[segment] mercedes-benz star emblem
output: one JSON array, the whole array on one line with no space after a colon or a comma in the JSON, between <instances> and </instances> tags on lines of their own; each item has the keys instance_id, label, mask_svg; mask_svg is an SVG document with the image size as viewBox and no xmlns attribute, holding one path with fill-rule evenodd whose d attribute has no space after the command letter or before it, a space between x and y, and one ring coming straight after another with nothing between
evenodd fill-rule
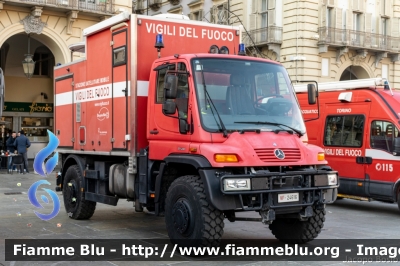
<instances>
[{"instance_id":1,"label":"mercedes-benz star emblem","mask_svg":"<svg viewBox=\"0 0 400 266\"><path fill-rule=\"evenodd\" d=\"M278 159L283 160L285 157L285 155L283 151L279 149L275 149L274 152L275 155Z\"/></svg>"}]
</instances>

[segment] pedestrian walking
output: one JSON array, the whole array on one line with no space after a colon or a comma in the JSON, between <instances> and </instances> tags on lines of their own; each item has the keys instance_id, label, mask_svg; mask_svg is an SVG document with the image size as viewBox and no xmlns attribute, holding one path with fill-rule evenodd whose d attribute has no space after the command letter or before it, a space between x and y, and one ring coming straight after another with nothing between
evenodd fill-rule
<instances>
[{"instance_id":1,"label":"pedestrian walking","mask_svg":"<svg viewBox=\"0 0 400 266\"><path fill-rule=\"evenodd\" d=\"M18 152L19 155L20 153L23 157L24 161L24 166L26 170L27 173L29 173L28 165L27 150L31 145L30 141L29 140L25 135L23 130L20 131L20 136L15 139L14 144Z\"/></svg>"},{"instance_id":2,"label":"pedestrian walking","mask_svg":"<svg viewBox=\"0 0 400 266\"><path fill-rule=\"evenodd\" d=\"M16 137L17 135L15 131L13 131L10 137L7 139L6 144L7 151L9 156L8 159L8 172L10 172L12 171L11 167L12 163L12 157L9 155L14 154L15 150L14 141L15 143Z\"/></svg>"}]
</instances>

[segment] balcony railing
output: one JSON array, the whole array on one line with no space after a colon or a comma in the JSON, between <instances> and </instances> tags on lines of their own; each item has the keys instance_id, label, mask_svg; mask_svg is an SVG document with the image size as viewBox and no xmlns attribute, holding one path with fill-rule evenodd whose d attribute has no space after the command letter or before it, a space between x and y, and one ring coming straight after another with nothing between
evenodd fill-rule
<instances>
[{"instance_id":1,"label":"balcony railing","mask_svg":"<svg viewBox=\"0 0 400 266\"><path fill-rule=\"evenodd\" d=\"M114 0L94 0L90 1L72 0L6 0L6 2L22 3L52 7L64 8L74 10L78 10L83 12L87 11L90 12L94 12L110 14L114 14Z\"/></svg>"},{"instance_id":2,"label":"balcony railing","mask_svg":"<svg viewBox=\"0 0 400 266\"><path fill-rule=\"evenodd\" d=\"M400 37L394 37L386 35L377 34L360 31L333 28L329 27L320 27L319 30L319 40L318 44L336 46L345 46L357 48L361 49L365 49L378 50L390 52L400 52Z\"/></svg>"},{"instance_id":3,"label":"balcony railing","mask_svg":"<svg viewBox=\"0 0 400 266\"><path fill-rule=\"evenodd\" d=\"M244 34L243 41L246 45L247 46L261 46L269 44L282 44L282 27L270 26L268 27L261 28L254 30L248 31L248 34Z\"/></svg>"}]
</instances>

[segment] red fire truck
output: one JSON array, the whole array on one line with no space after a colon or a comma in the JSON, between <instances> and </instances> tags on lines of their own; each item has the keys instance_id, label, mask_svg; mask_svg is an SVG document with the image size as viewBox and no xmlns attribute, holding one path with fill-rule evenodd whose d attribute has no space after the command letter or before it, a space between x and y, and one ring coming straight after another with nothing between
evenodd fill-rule
<instances>
[{"instance_id":1,"label":"red fire truck","mask_svg":"<svg viewBox=\"0 0 400 266\"><path fill-rule=\"evenodd\" d=\"M320 233L325 217L325 204L335 201L337 192L337 173L328 167L321 148L308 144L304 124L294 91L287 73L283 66L273 61L236 55L245 53L240 43L240 27L214 25L206 23L122 13L84 30L86 59L55 67L55 132L60 142L58 149L61 158L62 168L57 183L63 194L66 211L72 219L88 219L93 215L97 202L115 206L120 198L135 201L135 211L142 211L144 206L149 211L165 217L169 237L174 241L179 239L193 240L193 245L212 245L222 237L225 217L233 223L236 211L257 211L278 239L299 243L312 240ZM310 88L310 100L315 91Z\"/></svg>"},{"instance_id":2,"label":"red fire truck","mask_svg":"<svg viewBox=\"0 0 400 266\"><path fill-rule=\"evenodd\" d=\"M301 106L303 115L306 121L309 142L324 148L327 159L331 167L339 172L340 178L340 184L338 197L350 198L360 200L378 200L388 202L397 202L400 209L400 177L398 169L400 168L400 137L399 132L400 124L400 92L391 89L387 80L379 78L331 82L317 84L319 92L318 99L320 108L308 104L307 88L303 85L294 85Z\"/></svg>"}]
</instances>

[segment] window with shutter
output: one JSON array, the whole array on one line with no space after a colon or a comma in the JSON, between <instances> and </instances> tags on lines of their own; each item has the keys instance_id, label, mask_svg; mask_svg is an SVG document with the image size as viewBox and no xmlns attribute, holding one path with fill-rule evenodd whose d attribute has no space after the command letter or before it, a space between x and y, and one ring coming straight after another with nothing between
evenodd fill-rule
<instances>
[{"instance_id":1,"label":"window with shutter","mask_svg":"<svg viewBox=\"0 0 400 266\"><path fill-rule=\"evenodd\" d=\"M364 12L364 0L358 0L359 2L358 1L359 10L360 12Z\"/></svg>"},{"instance_id":2,"label":"window with shutter","mask_svg":"<svg viewBox=\"0 0 400 266\"><path fill-rule=\"evenodd\" d=\"M346 15L346 21L345 28L349 30L352 30L353 28L353 12L351 10L347 10Z\"/></svg>"},{"instance_id":3,"label":"window with shutter","mask_svg":"<svg viewBox=\"0 0 400 266\"><path fill-rule=\"evenodd\" d=\"M252 14L254 14L258 12L259 12L259 8L260 8L259 6L260 0L252 0Z\"/></svg>"},{"instance_id":4,"label":"window with shutter","mask_svg":"<svg viewBox=\"0 0 400 266\"><path fill-rule=\"evenodd\" d=\"M276 7L276 0L268 0L268 9L275 9Z\"/></svg>"},{"instance_id":5,"label":"window with shutter","mask_svg":"<svg viewBox=\"0 0 400 266\"><path fill-rule=\"evenodd\" d=\"M365 13L364 17L364 21L363 25L365 25L364 32L365 32L364 43L364 44L366 47L372 45L371 40L371 34L372 18L372 14L370 13Z\"/></svg>"},{"instance_id":6,"label":"window with shutter","mask_svg":"<svg viewBox=\"0 0 400 266\"><path fill-rule=\"evenodd\" d=\"M198 19L196 20L200 21L204 20L203 19L204 14L203 16L203 10L199 10L198 13Z\"/></svg>"},{"instance_id":7,"label":"window with shutter","mask_svg":"<svg viewBox=\"0 0 400 266\"><path fill-rule=\"evenodd\" d=\"M392 27L391 33L394 38L396 38L397 39L392 39L391 44L391 48L397 50L398 50L400 45L399 41L397 41L400 34L399 29L400 25L398 16L397 18L393 18L391 19L392 23L391 27Z\"/></svg>"},{"instance_id":8,"label":"window with shutter","mask_svg":"<svg viewBox=\"0 0 400 266\"><path fill-rule=\"evenodd\" d=\"M341 8L336 8L335 11L335 29L336 27L335 36L335 41L336 41L343 44L344 38L344 32L342 31L343 27L343 18L342 20L343 14L343 9Z\"/></svg>"},{"instance_id":9,"label":"window with shutter","mask_svg":"<svg viewBox=\"0 0 400 266\"><path fill-rule=\"evenodd\" d=\"M276 6L276 1L274 0L268 0L268 26L275 26L276 24Z\"/></svg>"},{"instance_id":10,"label":"window with shutter","mask_svg":"<svg viewBox=\"0 0 400 266\"><path fill-rule=\"evenodd\" d=\"M399 18L392 18L392 28L391 32L393 37L400 37L399 34Z\"/></svg>"},{"instance_id":11,"label":"window with shutter","mask_svg":"<svg viewBox=\"0 0 400 266\"><path fill-rule=\"evenodd\" d=\"M370 13L366 13L365 16L365 32L367 33L371 33L372 29L372 14Z\"/></svg>"},{"instance_id":12,"label":"window with shutter","mask_svg":"<svg viewBox=\"0 0 400 266\"><path fill-rule=\"evenodd\" d=\"M268 22L269 17L268 12L269 12L268 7L269 9L268 3L269 5L268 0L259 0L259 4L258 15L259 13L258 20L259 21L257 27L258 28L265 28L269 26L269 20Z\"/></svg>"},{"instance_id":13,"label":"window with shutter","mask_svg":"<svg viewBox=\"0 0 400 266\"><path fill-rule=\"evenodd\" d=\"M384 0L385 2L385 11L384 15L387 16L391 16L391 14L392 4L390 0Z\"/></svg>"},{"instance_id":14,"label":"window with shutter","mask_svg":"<svg viewBox=\"0 0 400 266\"><path fill-rule=\"evenodd\" d=\"M359 9L359 0L353 0L352 3L353 1L352 5L353 3L353 8L352 6L353 10L358 11Z\"/></svg>"},{"instance_id":15,"label":"window with shutter","mask_svg":"<svg viewBox=\"0 0 400 266\"><path fill-rule=\"evenodd\" d=\"M326 27L327 25L327 8L324 6L323 5L320 9L320 27Z\"/></svg>"},{"instance_id":16,"label":"window with shutter","mask_svg":"<svg viewBox=\"0 0 400 266\"><path fill-rule=\"evenodd\" d=\"M380 4L380 14L383 16L390 16L392 5L391 0L379 0L381 1Z\"/></svg>"}]
</instances>

